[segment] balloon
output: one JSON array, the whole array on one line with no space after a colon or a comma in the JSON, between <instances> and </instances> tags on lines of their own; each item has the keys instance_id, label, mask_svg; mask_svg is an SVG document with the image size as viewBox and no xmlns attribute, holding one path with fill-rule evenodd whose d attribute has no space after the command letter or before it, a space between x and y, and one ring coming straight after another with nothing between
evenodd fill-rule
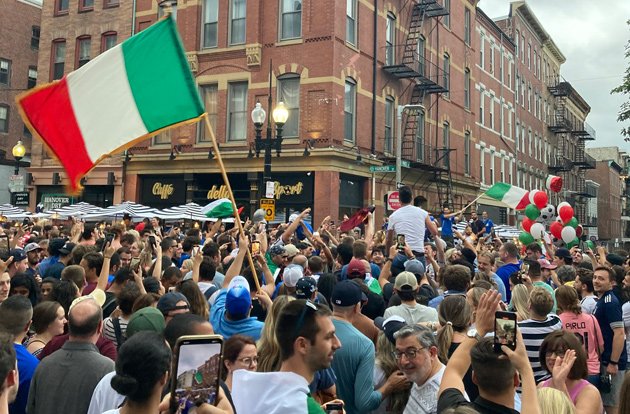
<instances>
[{"instance_id":1,"label":"balloon","mask_svg":"<svg viewBox=\"0 0 630 414\"><path fill-rule=\"evenodd\" d=\"M536 240L540 240L543 236L545 232L545 227L543 224L539 223L534 223L531 227L530 232L534 239Z\"/></svg>"},{"instance_id":2,"label":"balloon","mask_svg":"<svg viewBox=\"0 0 630 414\"><path fill-rule=\"evenodd\" d=\"M561 235L562 240L566 243L570 243L572 241L576 238L576 232L574 228L569 226L565 226L562 230Z\"/></svg>"},{"instance_id":3,"label":"balloon","mask_svg":"<svg viewBox=\"0 0 630 414\"><path fill-rule=\"evenodd\" d=\"M573 208L569 205L564 207L559 211L559 215L562 220L565 224L570 222L573 217L574 219L574 212ZM577 219L576 221L576 227L577 225Z\"/></svg>"},{"instance_id":4,"label":"balloon","mask_svg":"<svg viewBox=\"0 0 630 414\"><path fill-rule=\"evenodd\" d=\"M553 175L549 175L546 180L546 188L551 191L557 193L562 189L563 181L562 177Z\"/></svg>"},{"instance_id":5,"label":"balloon","mask_svg":"<svg viewBox=\"0 0 630 414\"><path fill-rule=\"evenodd\" d=\"M589 249L593 250L595 249L595 245L593 241L589 240L588 240L585 242Z\"/></svg>"},{"instance_id":6,"label":"balloon","mask_svg":"<svg viewBox=\"0 0 630 414\"><path fill-rule=\"evenodd\" d=\"M570 205L567 201L559 203L556 209L556 210L559 215L560 210L564 207L566 206L570 206Z\"/></svg>"},{"instance_id":7,"label":"balloon","mask_svg":"<svg viewBox=\"0 0 630 414\"><path fill-rule=\"evenodd\" d=\"M582 225L578 225L576 228L576 234L578 238L582 236L583 232L583 227Z\"/></svg>"},{"instance_id":8,"label":"balloon","mask_svg":"<svg viewBox=\"0 0 630 414\"><path fill-rule=\"evenodd\" d=\"M530 230L531 226L535 223L532 220L526 217L526 218L523 219L522 223L522 227L526 232L530 232Z\"/></svg>"},{"instance_id":9,"label":"balloon","mask_svg":"<svg viewBox=\"0 0 630 414\"><path fill-rule=\"evenodd\" d=\"M567 244L568 249L578 245L579 244L579 240L577 237L572 241Z\"/></svg>"},{"instance_id":10,"label":"balloon","mask_svg":"<svg viewBox=\"0 0 630 414\"><path fill-rule=\"evenodd\" d=\"M540 211L534 204L530 204L526 207L525 212L525 214L528 218L532 220L536 220L540 215Z\"/></svg>"},{"instance_id":11,"label":"balloon","mask_svg":"<svg viewBox=\"0 0 630 414\"><path fill-rule=\"evenodd\" d=\"M578 225L578 222L576 218L574 217L573 217L568 221L567 225L577 229ZM577 230L576 231L577 233Z\"/></svg>"},{"instance_id":12,"label":"balloon","mask_svg":"<svg viewBox=\"0 0 630 414\"><path fill-rule=\"evenodd\" d=\"M524 231L522 232L521 232L519 236L519 240L525 245L527 245L535 241L534 240L534 239L530 233Z\"/></svg>"},{"instance_id":13,"label":"balloon","mask_svg":"<svg viewBox=\"0 0 630 414\"><path fill-rule=\"evenodd\" d=\"M541 217L543 222L548 223L549 223L554 220L556 211L555 207L551 204L548 204L543 208L541 210L540 218Z\"/></svg>"},{"instance_id":14,"label":"balloon","mask_svg":"<svg viewBox=\"0 0 630 414\"><path fill-rule=\"evenodd\" d=\"M531 190L529 193L528 198L531 204L535 204L535 200L534 198L536 194L540 192L540 190Z\"/></svg>"},{"instance_id":15,"label":"balloon","mask_svg":"<svg viewBox=\"0 0 630 414\"><path fill-rule=\"evenodd\" d=\"M560 223L556 221L554 221L550 226L550 231L552 235L556 238L560 239L561 238L561 234L563 227L564 226Z\"/></svg>"},{"instance_id":16,"label":"balloon","mask_svg":"<svg viewBox=\"0 0 630 414\"><path fill-rule=\"evenodd\" d=\"M548 203L548 197L546 193L542 191L539 191L534 194L533 200L534 198L534 204L540 209L542 209L546 207Z\"/></svg>"}]
</instances>

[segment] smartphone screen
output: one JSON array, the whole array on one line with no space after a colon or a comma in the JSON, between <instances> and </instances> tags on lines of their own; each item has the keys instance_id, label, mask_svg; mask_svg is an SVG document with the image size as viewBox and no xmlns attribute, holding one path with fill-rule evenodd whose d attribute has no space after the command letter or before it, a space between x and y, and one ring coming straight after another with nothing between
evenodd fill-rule
<instances>
[{"instance_id":1,"label":"smartphone screen","mask_svg":"<svg viewBox=\"0 0 630 414\"><path fill-rule=\"evenodd\" d=\"M156 246L156 241L155 236L151 235L149 237L149 242L151 245L152 246Z\"/></svg>"},{"instance_id":2,"label":"smartphone screen","mask_svg":"<svg viewBox=\"0 0 630 414\"><path fill-rule=\"evenodd\" d=\"M140 258L136 257L134 259L133 257L130 263L130 268L133 270L131 271L137 272L139 268L140 262Z\"/></svg>"},{"instance_id":3,"label":"smartphone screen","mask_svg":"<svg viewBox=\"0 0 630 414\"><path fill-rule=\"evenodd\" d=\"M339 403L329 403L325 404L325 410L326 414L339 414L343 413L343 404Z\"/></svg>"},{"instance_id":4,"label":"smartphone screen","mask_svg":"<svg viewBox=\"0 0 630 414\"><path fill-rule=\"evenodd\" d=\"M256 255L260 253L260 241L252 241L250 247L251 245L251 251L252 255Z\"/></svg>"},{"instance_id":5,"label":"smartphone screen","mask_svg":"<svg viewBox=\"0 0 630 414\"><path fill-rule=\"evenodd\" d=\"M10 252L10 248L9 237L7 234L4 234L0 235L0 257L2 260L6 260L9 258Z\"/></svg>"},{"instance_id":6,"label":"smartphone screen","mask_svg":"<svg viewBox=\"0 0 630 414\"><path fill-rule=\"evenodd\" d=\"M405 244L405 235L401 234L398 234L397 237L397 249L401 251L404 250Z\"/></svg>"},{"instance_id":7,"label":"smartphone screen","mask_svg":"<svg viewBox=\"0 0 630 414\"><path fill-rule=\"evenodd\" d=\"M514 350L516 346L516 341L517 319L515 312L497 311L495 314L494 348L495 352L501 352L501 346L505 345Z\"/></svg>"},{"instance_id":8,"label":"smartphone screen","mask_svg":"<svg viewBox=\"0 0 630 414\"><path fill-rule=\"evenodd\" d=\"M203 403L214 405L217 398L222 360L222 354L223 340L221 336L215 335L201 335L197 336L182 336L177 342L175 351L176 355L174 370L175 374L171 379L171 394L175 400L176 413L183 414L194 412L196 407Z\"/></svg>"}]
</instances>

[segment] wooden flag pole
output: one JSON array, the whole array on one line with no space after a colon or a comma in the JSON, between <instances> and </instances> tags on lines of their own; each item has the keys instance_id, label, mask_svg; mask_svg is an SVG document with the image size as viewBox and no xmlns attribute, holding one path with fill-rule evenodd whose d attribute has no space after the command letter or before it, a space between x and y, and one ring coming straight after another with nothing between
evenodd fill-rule
<instances>
[{"instance_id":1,"label":"wooden flag pole","mask_svg":"<svg viewBox=\"0 0 630 414\"><path fill-rule=\"evenodd\" d=\"M213 147L221 172L225 184L227 188L234 212L234 219L239 231L240 236L244 238L246 236L241 222L237 212L238 211L228 177L223 163L218 145L213 131L209 122L207 114L204 114L203 117L207 133L209 134L212 140ZM250 249L247 247L246 252L247 256L257 290L257 292L261 290Z\"/></svg>"},{"instance_id":2,"label":"wooden flag pole","mask_svg":"<svg viewBox=\"0 0 630 414\"><path fill-rule=\"evenodd\" d=\"M467 208L471 206L484 195L485 195L485 192L483 193L477 197L467 205L463 208L461 210L462 212L466 210Z\"/></svg>"}]
</instances>

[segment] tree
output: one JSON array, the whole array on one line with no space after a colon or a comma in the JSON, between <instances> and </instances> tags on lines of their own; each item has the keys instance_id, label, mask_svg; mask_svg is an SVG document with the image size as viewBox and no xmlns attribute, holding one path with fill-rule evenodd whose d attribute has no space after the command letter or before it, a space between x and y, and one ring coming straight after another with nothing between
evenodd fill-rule
<instances>
[{"instance_id":1,"label":"tree","mask_svg":"<svg viewBox=\"0 0 630 414\"><path fill-rule=\"evenodd\" d=\"M620 109L618 114L617 121L623 123L630 120L630 65L626 68L622 83L611 91L611 94L622 94L627 96L628 100L620 105ZM630 142L630 125L622 127L621 134L623 135L626 142ZM627 41L625 48L625 58L630 60L630 40ZM630 27L630 19L626 22Z\"/></svg>"}]
</instances>

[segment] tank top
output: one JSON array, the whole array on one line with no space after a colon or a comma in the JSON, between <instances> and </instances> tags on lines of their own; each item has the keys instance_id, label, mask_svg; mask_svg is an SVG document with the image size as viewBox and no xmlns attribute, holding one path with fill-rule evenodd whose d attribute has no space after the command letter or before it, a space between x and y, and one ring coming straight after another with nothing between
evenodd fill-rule
<instances>
[{"instance_id":1,"label":"tank top","mask_svg":"<svg viewBox=\"0 0 630 414\"><path fill-rule=\"evenodd\" d=\"M581 379L573 388L568 390L569 392L569 397L575 406L576 402L578 396L583 389L589 385L589 382L583 379ZM551 385L549 385L552 380L551 378L549 379L544 381L543 383L543 387L548 387Z\"/></svg>"}]
</instances>

